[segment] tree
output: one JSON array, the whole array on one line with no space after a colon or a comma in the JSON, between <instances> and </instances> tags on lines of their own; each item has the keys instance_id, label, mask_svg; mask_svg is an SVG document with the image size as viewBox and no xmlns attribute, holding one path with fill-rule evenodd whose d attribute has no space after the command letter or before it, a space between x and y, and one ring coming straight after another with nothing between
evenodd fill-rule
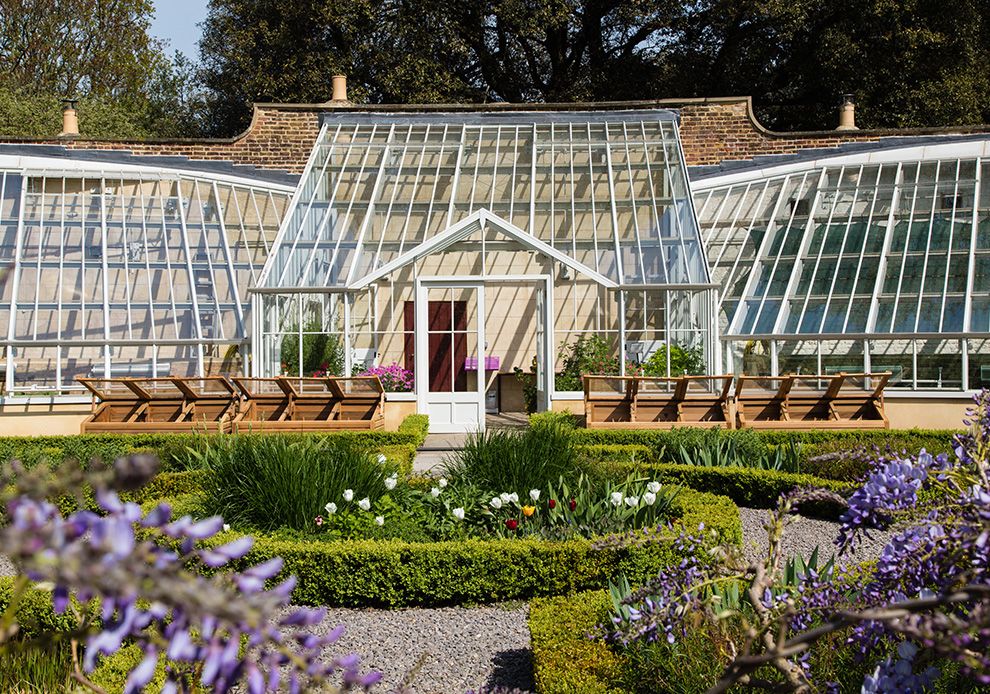
<instances>
[{"instance_id":1,"label":"tree","mask_svg":"<svg viewBox=\"0 0 990 694\"><path fill-rule=\"evenodd\" d=\"M0 0L0 83L9 88L29 88L39 93L110 98L139 98L162 56L161 47L147 33L153 11L152 0L60 0L54 3L49 0Z\"/></svg>"},{"instance_id":2,"label":"tree","mask_svg":"<svg viewBox=\"0 0 990 694\"><path fill-rule=\"evenodd\" d=\"M340 0L336 2L264 3L257 0L212 0L201 50L205 79L211 95L210 117L215 134L231 134L247 125L252 100L324 102L329 96L332 73L348 73L352 99L377 103L612 100L752 94L761 120L777 129L829 129L835 126L837 105L843 92L856 95L860 125L893 127L985 122L990 116L990 6L980 0L941 3L930 0L853 0L841 3L794 0L472 0L442 3L434 0Z\"/></svg>"},{"instance_id":3,"label":"tree","mask_svg":"<svg viewBox=\"0 0 990 694\"><path fill-rule=\"evenodd\" d=\"M199 134L202 97L193 65L178 52L171 60L164 55L164 44L149 37L148 29L153 6L149 0L0 0L0 136L50 137L59 132L61 99L69 95L80 99L80 119L83 134L92 137L138 138L145 137L174 137Z\"/></svg>"},{"instance_id":4,"label":"tree","mask_svg":"<svg viewBox=\"0 0 990 694\"><path fill-rule=\"evenodd\" d=\"M821 3L808 0L709 0L696 4L683 21L683 39L671 56L671 85L679 85L681 96L752 94L762 121L780 130L834 128L837 103L843 93L853 93L857 102L857 120L862 127L928 126L987 122L990 116L990 6L978 0L943 3L926 0L853 0L841 3Z\"/></svg>"}]
</instances>

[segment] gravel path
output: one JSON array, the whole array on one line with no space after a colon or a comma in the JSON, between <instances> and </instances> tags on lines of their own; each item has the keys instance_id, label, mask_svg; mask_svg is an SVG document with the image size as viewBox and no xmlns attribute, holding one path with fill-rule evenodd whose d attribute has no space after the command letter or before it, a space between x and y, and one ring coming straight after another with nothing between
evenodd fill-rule
<instances>
[{"instance_id":1,"label":"gravel path","mask_svg":"<svg viewBox=\"0 0 990 694\"><path fill-rule=\"evenodd\" d=\"M515 688L526 691L534 690L529 633L527 623L528 608L524 605L496 605L487 607L389 610L352 609L330 609L322 628L328 631L342 623L345 627L344 635L336 644L326 649L328 658L354 652L362 655L363 670L378 670L384 678L374 691L393 692L409 675L411 684L406 691L418 694L445 694L496 687Z\"/></svg>"},{"instance_id":2,"label":"gravel path","mask_svg":"<svg viewBox=\"0 0 990 694\"><path fill-rule=\"evenodd\" d=\"M816 547L820 547L819 556L823 561L836 552L834 542L838 534L839 523L795 516L786 527L783 543L784 555L789 557L798 554L808 559ZM765 557L768 545L767 532L764 526L770 513L767 509L739 508L743 527L744 548L747 559L752 560ZM855 551L844 556L841 563L851 564L875 559L894 533L875 531L871 533L871 539L862 538Z\"/></svg>"},{"instance_id":3,"label":"gravel path","mask_svg":"<svg viewBox=\"0 0 990 694\"><path fill-rule=\"evenodd\" d=\"M14 576L16 573L14 565L6 555L0 553L0 577Z\"/></svg>"}]
</instances>

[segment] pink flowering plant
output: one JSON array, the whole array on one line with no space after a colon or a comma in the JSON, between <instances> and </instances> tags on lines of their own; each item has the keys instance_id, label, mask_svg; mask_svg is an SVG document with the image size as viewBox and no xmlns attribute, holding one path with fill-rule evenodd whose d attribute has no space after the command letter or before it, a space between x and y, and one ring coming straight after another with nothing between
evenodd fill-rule
<instances>
[{"instance_id":1,"label":"pink flowering plant","mask_svg":"<svg viewBox=\"0 0 990 694\"><path fill-rule=\"evenodd\" d=\"M414 390L414 376L412 372L404 368L396 363L387 365L370 367L358 375L360 376L377 376L386 392L410 392Z\"/></svg>"}]
</instances>

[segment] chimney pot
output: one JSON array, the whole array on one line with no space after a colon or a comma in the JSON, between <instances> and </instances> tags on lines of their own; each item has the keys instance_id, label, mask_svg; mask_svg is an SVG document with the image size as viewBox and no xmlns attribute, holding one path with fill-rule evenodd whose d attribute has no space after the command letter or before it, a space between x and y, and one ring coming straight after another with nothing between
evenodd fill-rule
<instances>
[{"instance_id":1,"label":"chimney pot","mask_svg":"<svg viewBox=\"0 0 990 694\"><path fill-rule=\"evenodd\" d=\"M839 123L836 130L841 131L848 131L857 130L858 128L855 124L855 104L852 94L844 94L842 103L839 108Z\"/></svg>"},{"instance_id":2,"label":"chimney pot","mask_svg":"<svg viewBox=\"0 0 990 694\"><path fill-rule=\"evenodd\" d=\"M80 134L78 124L77 109L78 99L66 97L62 102L62 110L63 122L62 131L59 136L61 138L77 138Z\"/></svg>"},{"instance_id":3,"label":"chimney pot","mask_svg":"<svg viewBox=\"0 0 990 694\"><path fill-rule=\"evenodd\" d=\"M337 102L347 102L347 85L346 76L342 75L334 75L332 78L332 101Z\"/></svg>"}]
</instances>

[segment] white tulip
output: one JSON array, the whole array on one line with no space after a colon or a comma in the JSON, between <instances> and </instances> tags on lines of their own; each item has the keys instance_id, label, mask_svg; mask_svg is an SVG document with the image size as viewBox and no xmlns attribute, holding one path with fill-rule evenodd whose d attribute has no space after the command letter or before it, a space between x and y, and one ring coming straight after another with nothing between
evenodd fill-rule
<instances>
[{"instance_id":1,"label":"white tulip","mask_svg":"<svg viewBox=\"0 0 990 694\"><path fill-rule=\"evenodd\" d=\"M433 487L430 492L433 497L436 498L441 494L441 490L437 487Z\"/></svg>"},{"instance_id":2,"label":"white tulip","mask_svg":"<svg viewBox=\"0 0 990 694\"><path fill-rule=\"evenodd\" d=\"M447 479L443 478L440 478L438 483L441 489L442 489L447 487L448 483Z\"/></svg>"},{"instance_id":3,"label":"white tulip","mask_svg":"<svg viewBox=\"0 0 990 694\"><path fill-rule=\"evenodd\" d=\"M610 502L611 500L612 505L617 507L622 504L623 496L621 492L612 492L610 498Z\"/></svg>"},{"instance_id":4,"label":"white tulip","mask_svg":"<svg viewBox=\"0 0 990 694\"><path fill-rule=\"evenodd\" d=\"M380 453L377 457L377 460L379 464L385 464L387 461L387 457L383 454Z\"/></svg>"},{"instance_id":5,"label":"white tulip","mask_svg":"<svg viewBox=\"0 0 990 694\"><path fill-rule=\"evenodd\" d=\"M539 500L540 494L541 493L539 489L531 489L529 493L530 498L535 502Z\"/></svg>"},{"instance_id":6,"label":"white tulip","mask_svg":"<svg viewBox=\"0 0 990 694\"><path fill-rule=\"evenodd\" d=\"M389 477L385 479L384 484L387 490L392 490L396 487L397 483L397 477Z\"/></svg>"},{"instance_id":7,"label":"white tulip","mask_svg":"<svg viewBox=\"0 0 990 694\"><path fill-rule=\"evenodd\" d=\"M511 493L509 496L509 500L514 503L518 504L519 502L519 497L517 493Z\"/></svg>"},{"instance_id":8,"label":"white tulip","mask_svg":"<svg viewBox=\"0 0 990 694\"><path fill-rule=\"evenodd\" d=\"M352 489L346 489L343 493L344 500L348 502L352 501L354 497L354 493Z\"/></svg>"},{"instance_id":9,"label":"white tulip","mask_svg":"<svg viewBox=\"0 0 990 694\"><path fill-rule=\"evenodd\" d=\"M511 497L509 493L504 492L499 495L500 500L503 504L507 504L511 501Z\"/></svg>"},{"instance_id":10,"label":"white tulip","mask_svg":"<svg viewBox=\"0 0 990 694\"><path fill-rule=\"evenodd\" d=\"M459 520L464 520L465 514L465 510L461 506L457 508L453 509L452 514Z\"/></svg>"},{"instance_id":11,"label":"white tulip","mask_svg":"<svg viewBox=\"0 0 990 694\"><path fill-rule=\"evenodd\" d=\"M375 521L378 526L383 526L384 522L384 517L382 516L375 516Z\"/></svg>"},{"instance_id":12,"label":"white tulip","mask_svg":"<svg viewBox=\"0 0 990 694\"><path fill-rule=\"evenodd\" d=\"M223 527L223 531L225 531L225 532L230 530L230 525L225 523L222 527Z\"/></svg>"},{"instance_id":13,"label":"white tulip","mask_svg":"<svg viewBox=\"0 0 990 694\"><path fill-rule=\"evenodd\" d=\"M630 497L625 497L625 501L626 505L630 507L634 507L638 505L639 501L638 497L632 496L628 496Z\"/></svg>"},{"instance_id":14,"label":"white tulip","mask_svg":"<svg viewBox=\"0 0 990 694\"><path fill-rule=\"evenodd\" d=\"M330 502L325 505L325 509L328 515L333 515L337 511L337 507L335 503Z\"/></svg>"},{"instance_id":15,"label":"white tulip","mask_svg":"<svg viewBox=\"0 0 990 694\"><path fill-rule=\"evenodd\" d=\"M366 497L358 502L358 505L362 510L367 511L371 509L371 503L369 498Z\"/></svg>"},{"instance_id":16,"label":"white tulip","mask_svg":"<svg viewBox=\"0 0 990 694\"><path fill-rule=\"evenodd\" d=\"M661 484L655 481L651 481L647 486L648 491L653 494L658 493L661 488Z\"/></svg>"},{"instance_id":17,"label":"white tulip","mask_svg":"<svg viewBox=\"0 0 990 694\"><path fill-rule=\"evenodd\" d=\"M643 501L646 505L651 506L656 502L656 494L650 492L646 492L643 496Z\"/></svg>"},{"instance_id":18,"label":"white tulip","mask_svg":"<svg viewBox=\"0 0 990 694\"><path fill-rule=\"evenodd\" d=\"M493 497L489 503L492 508L497 510L501 508L503 504L502 500L498 497Z\"/></svg>"}]
</instances>

